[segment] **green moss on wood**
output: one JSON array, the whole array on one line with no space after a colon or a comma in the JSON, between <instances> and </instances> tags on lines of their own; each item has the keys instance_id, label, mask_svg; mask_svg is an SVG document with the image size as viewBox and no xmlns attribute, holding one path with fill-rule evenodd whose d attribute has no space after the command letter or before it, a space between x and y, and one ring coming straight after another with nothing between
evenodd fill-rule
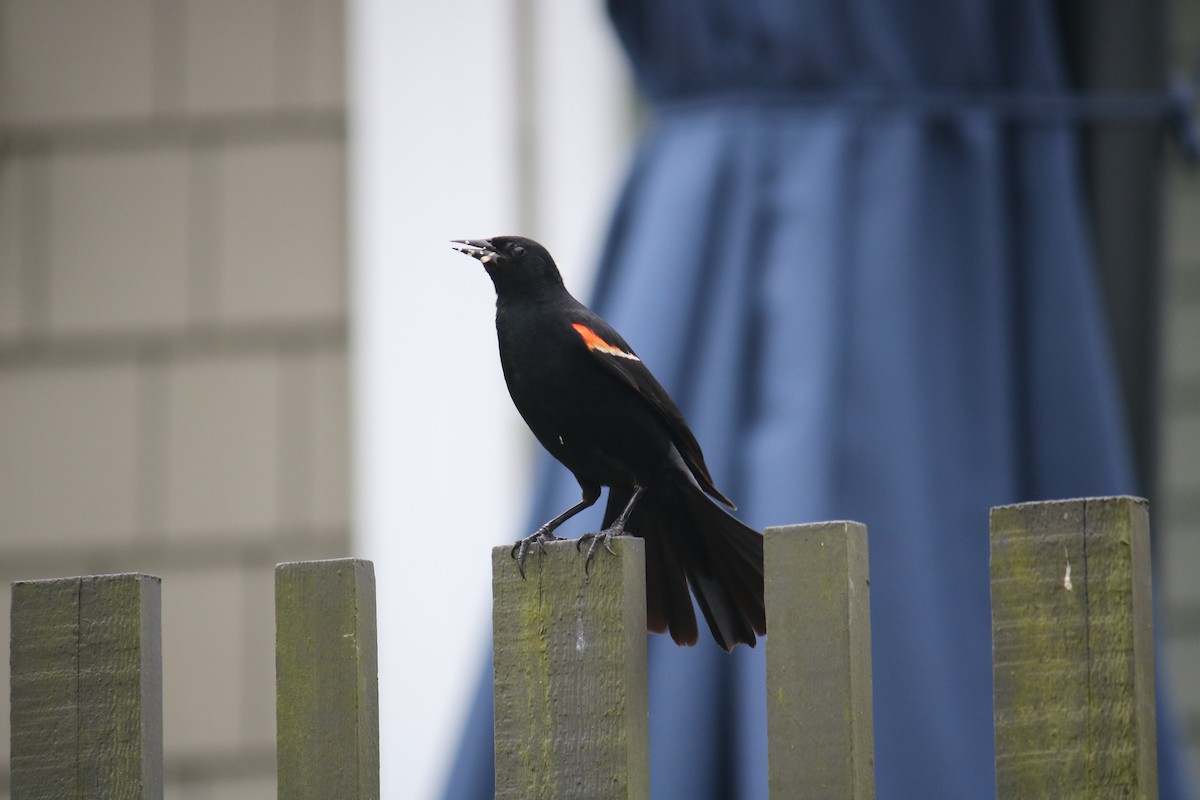
<instances>
[{"instance_id":1,"label":"green moss on wood","mask_svg":"<svg viewBox=\"0 0 1200 800\"><path fill-rule=\"evenodd\" d=\"M493 602L497 779L497 798L604 797L643 797L648 790L648 771L645 686L645 599L642 542L624 539L615 542L616 556L599 552L589 575L573 542L553 542L526 562L526 579L521 578L507 546L493 550Z\"/></svg>"},{"instance_id":2,"label":"green moss on wood","mask_svg":"<svg viewBox=\"0 0 1200 800\"><path fill-rule=\"evenodd\" d=\"M379 794L378 705L374 577L371 562L355 559L285 563L276 566L277 755L281 798L347 798L351 800L374 800Z\"/></svg>"},{"instance_id":3,"label":"green moss on wood","mask_svg":"<svg viewBox=\"0 0 1200 800\"><path fill-rule=\"evenodd\" d=\"M11 659L12 790L14 797L33 798L121 797L140 798L162 797L161 595L159 579L150 575L122 574L23 582L13 584Z\"/></svg>"},{"instance_id":4,"label":"green moss on wood","mask_svg":"<svg viewBox=\"0 0 1200 800\"><path fill-rule=\"evenodd\" d=\"M1151 645L1147 513L1144 500L1122 497L1025 504L993 508L991 527L992 606L998 796L1104 796L1155 797L1157 789L1154 762L1153 654Z\"/></svg>"},{"instance_id":5,"label":"green moss on wood","mask_svg":"<svg viewBox=\"0 0 1200 800\"><path fill-rule=\"evenodd\" d=\"M869 599L866 528L848 521L767 529L765 545L766 600L769 635L767 641L769 781L772 796L869 798L874 796Z\"/></svg>"}]
</instances>

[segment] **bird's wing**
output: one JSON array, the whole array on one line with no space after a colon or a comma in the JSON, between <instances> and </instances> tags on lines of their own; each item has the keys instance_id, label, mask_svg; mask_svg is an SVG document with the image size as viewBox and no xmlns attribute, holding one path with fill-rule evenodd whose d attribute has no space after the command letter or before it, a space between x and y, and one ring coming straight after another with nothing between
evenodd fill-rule
<instances>
[{"instance_id":1,"label":"bird's wing","mask_svg":"<svg viewBox=\"0 0 1200 800\"><path fill-rule=\"evenodd\" d=\"M706 466L701 449L680 411L666 391L623 338L601 318L585 308L581 308L570 324L590 354L607 369L629 386L654 410L666 425L670 436L681 456L704 491L733 509L735 505L716 488Z\"/></svg>"}]
</instances>

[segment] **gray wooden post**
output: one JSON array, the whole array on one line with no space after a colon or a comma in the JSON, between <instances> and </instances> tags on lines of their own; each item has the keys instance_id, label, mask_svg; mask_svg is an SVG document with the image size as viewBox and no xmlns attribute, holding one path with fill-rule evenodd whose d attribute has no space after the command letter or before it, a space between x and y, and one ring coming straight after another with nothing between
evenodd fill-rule
<instances>
[{"instance_id":1,"label":"gray wooden post","mask_svg":"<svg viewBox=\"0 0 1200 800\"><path fill-rule=\"evenodd\" d=\"M493 608L496 799L525 800L559 798L648 798L649 782L644 542L626 536L613 541L616 557L599 548L588 575L574 541L548 542L543 553L533 551L526 562L526 579L522 579L508 545L493 549Z\"/></svg>"},{"instance_id":2,"label":"gray wooden post","mask_svg":"<svg viewBox=\"0 0 1200 800\"><path fill-rule=\"evenodd\" d=\"M1144 500L1126 496L1004 506L991 511L991 580L997 780L999 798L1058 797L1157 797L1153 643L1147 506Z\"/></svg>"},{"instance_id":3,"label":"gray wooden post","mask_svg":"<svg viewBox=\"0 0 1200 800\"><path fill-rule=\"evenodd\" d=\"M867 800L874 797L873 731L867 527L857 522L830 522L769 528L765 532L766 605L769 635L766 640L769 786L772 798L841 798Z\"/></svg>"},{"instance_id":4,"label":"gray wooden post","mask_svg":"<svg viewBox=\"0 0 1200 800\"><path fill-rule=\"evenodd\" d=\"M161 580L141 573L15 582L12 587L11 628L11 790L14 798L57 800L78 797L162 798Z\"/></svg>"},{"instance_id":5,"label":"gray wooden post","mask_svg":"<svg viewBox=\"0 0 1200 800\"><path fill-rule=\"evenodd\" d=\"M379 736L375 586L372 562L356 559L283 563L276 566L277 763L279 797L289 800L324 800L331 797L349 800L376 800L379 796Z\"/></svg>"}]
</instances>

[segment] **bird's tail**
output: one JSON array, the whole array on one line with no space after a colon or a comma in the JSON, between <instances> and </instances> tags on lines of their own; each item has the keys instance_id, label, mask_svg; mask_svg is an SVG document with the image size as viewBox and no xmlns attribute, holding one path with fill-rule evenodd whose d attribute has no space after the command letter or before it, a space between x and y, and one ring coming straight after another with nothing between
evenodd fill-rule
<instances>
[{"instance_id":1,"label":"bird's tail","mask_svg":"<svg viewBox=\"0 0 1200 800\"><path fill-rule=\"evenodd\" d=\"M656 485L639 500L625 526L627 532L645 539L647 610L647 628L654 632L668 632L679 645L695 645L698 638L697 624L689 592L689 585L718 645L728 652L739 642L754 646L758 636L766 633L764 594L764 555L762 535L740 522L691 483L680 485ZM612 489L603 522L606 529L628 502L630 492Z\"/></svg>"}]
</instances>

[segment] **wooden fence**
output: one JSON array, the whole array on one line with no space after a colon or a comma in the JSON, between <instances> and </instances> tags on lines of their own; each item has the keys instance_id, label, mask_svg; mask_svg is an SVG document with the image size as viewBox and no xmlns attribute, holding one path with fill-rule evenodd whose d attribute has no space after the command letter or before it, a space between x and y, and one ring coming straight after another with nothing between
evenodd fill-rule
<instances>
[{"instance_id":1,"label":"wooden fence","mask_svg":"<svg viewBox=\"0 0 1200 800\"><path fill-rule=\"evenodd\" d=\"M991 515L991 576L998 797L1063 797L1156 797L1153 664L1147 508L1141 499L1116 497L997 507ZM505 546L493 551L497 798L646 798L649 792L644 564L641 540L620 539L613 558L601 553L587 576L573 542L556 542L528 560L523 581ZM159 579L136 573L14 583L12 613L12 794L14 798L162 797L161 617ZM766 642L770 787L773 798L872 798L874 793L867 529L851 521L769 528L766 532L766 600L771 633ZM278 781L281 799L379 797L374 578L370 562L348 559L282 564L276 568Z\"/></svg>"}]
</instances>

